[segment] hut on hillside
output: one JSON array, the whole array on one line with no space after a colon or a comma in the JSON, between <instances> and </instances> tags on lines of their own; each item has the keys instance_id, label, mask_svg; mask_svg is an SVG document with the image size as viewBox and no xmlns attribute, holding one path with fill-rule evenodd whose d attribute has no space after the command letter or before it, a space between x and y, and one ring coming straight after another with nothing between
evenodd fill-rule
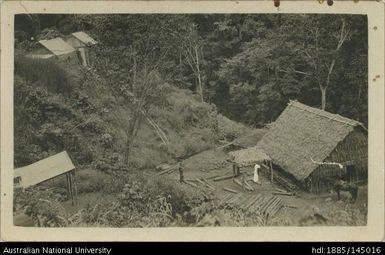
<instances>
[{"instance_id":1,"label":"hut on hillside","mask_svg":"<svg viewBox=\"0 0 385 255\"><path fill-rule=\"evenodd\" d=\"M88 66L90 62L89 49L93 46L97 44L97 41L96 41L86 33L82 31L80 31L71 34L67 36L66 37L65 39L67 43L77 50L77 52L79 59L83 66Z\"/></svg>"},{"instance_id":2,"label":"hut on hillside","mask_svg":"<svg viewBox=\"0 0 385 255\"><path fill-rule=\"evenodd\" d=\"M307 190L313 193L318 193L330 190L335 180L339 178L344 178L351 181L367 180L367 162L368 150L367 129L360 122L350 119L302 104L296 101L290 101L287 107L281 114L269 130L258 143L257 147L264 151L271 159L275 168L279 169L288 177ZM336 164L330 163L339 163L343 165L342 169ZM348 171L352 169L356 171Z\"/></svg>"},{"instance_id":3,"label":"hut on hillside","mask_svg":"<svg viewBox=\"0 0 385 255\"><path fill-rule=\"evenodd\" d=\"M39 47L30 54L26 56L28 57L40 59L56 59L62 62L69 64L78 64L78 58L77 60L76 50L72 46L68 44L61 38L58 37L53 39L47 40L39 40Z\"/></svg>"}]
</instances>

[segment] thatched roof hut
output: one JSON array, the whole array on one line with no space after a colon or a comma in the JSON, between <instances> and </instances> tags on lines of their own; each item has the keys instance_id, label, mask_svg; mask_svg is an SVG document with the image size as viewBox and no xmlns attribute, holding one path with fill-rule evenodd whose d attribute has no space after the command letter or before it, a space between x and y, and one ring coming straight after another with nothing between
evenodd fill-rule
<instances>
[{"instance_id":1,"label":"thatched roof hut","mask_svg":"<svg viewBox=\"0 0 385 255\"><path fill-rule=\"evenodd\" d=\"M251 147L249 148L231 152L229 152L229 155L238 166L243 167L251 166L257 163L262 163L265 161L270 161L270 157L265 153L261 150L255 147Z\"/></svg>"},{"instance_id":2,"label":"thatched roof hut","mask_svg":"<svg viewBox=\"0 0 385 255\"><path fill-rule=\"evenodd\" d=\"M327 175L332 178L344 174L338 167L334 166L321 165L315 162L335 162L344 163L348 161L353 161L360 173L361 179L367 175L367 130L361 123L347 118L318 109L307 106L296 101L290 101L287 107L273 124L271 128L256 146L269 155L273 163L292 176L298 181L302 182L313 177Z\"/></svg>"}]
</instances>

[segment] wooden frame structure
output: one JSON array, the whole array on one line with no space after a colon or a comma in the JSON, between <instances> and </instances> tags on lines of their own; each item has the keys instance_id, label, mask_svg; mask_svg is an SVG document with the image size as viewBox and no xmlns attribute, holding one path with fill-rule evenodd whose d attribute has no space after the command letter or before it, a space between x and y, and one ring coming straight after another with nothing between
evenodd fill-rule
<instances>
[{"instance_id":1,"label":"wooden frame structure","mask_svg":"<svg viewBox=\"0 0 385 255\"><path fill-rule=\"evenodd\" d=\"M239 169L243 167L247 167L252 166L255 164L260 164L264 168L268 169L270 173L270 179L273 184L273 169L270 157L265 153L261 150L255 147L251 147L249 148L243 149L236 151L230 152L229 154L232 159L233 165L233 170L235 166Z\"/></svg>"},{"instance_id":2,"label":"wooden frame structure","mask_svg":"<svg viewBox=\"0 0 385 255\"><path fill-rule=\"evenodd\" d=\"M67 197L72 200L72 204L74 206L77 195L77 189L75 179L75 167L66 151L62 152L24 167L14 169L14 184L15 188L19 188L24 189L38 184L62 175L66 175L67 193Z\"/></svg>"}]
</instances>

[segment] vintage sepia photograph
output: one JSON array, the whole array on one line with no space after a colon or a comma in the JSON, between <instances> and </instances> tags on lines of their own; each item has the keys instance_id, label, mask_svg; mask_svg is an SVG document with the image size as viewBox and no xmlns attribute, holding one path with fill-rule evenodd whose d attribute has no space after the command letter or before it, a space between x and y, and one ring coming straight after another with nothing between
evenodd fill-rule
<instances>
[{"instance_id":1,"label":"vintage sepia photograph","mask_svg":"<svg viewBox=\"0 0 385 255\"><path fill-rule=\"evenodd\" d=\"M14 22L14 158L13 224L24 227L103 227L126 228L180 227L338 226L366 226L368 211L368 20L366 15L340 14L16 14Z\"/></svg>"}]
</instances>

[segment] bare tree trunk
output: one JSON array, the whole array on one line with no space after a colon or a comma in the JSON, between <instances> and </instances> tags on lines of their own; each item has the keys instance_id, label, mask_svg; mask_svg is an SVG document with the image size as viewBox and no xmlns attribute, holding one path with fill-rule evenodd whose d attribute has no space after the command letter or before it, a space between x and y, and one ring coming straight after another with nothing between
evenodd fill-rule
<instances>
[{"instance_id":1,"label":"bare tree trunk","mask_svg":"<svg viewBox=\"0 0 385 255\"><path fill-rule=\"evenodd\" d=\"M326 106L326 92L327 88L325 87L320 87L321 95L321 109L324 110L325 110Z\"/></svg>"},{"instance_id":2,"label":"bare tree trunk","mask_svg":"<svg viewBox=\"0 0 385 255\"><path fill-rule=\"evenodd\" d=\"M203 92L201 76L199 60L198 48L196 45L194 48L195 52L196 62L196 66L198 82L199 91L202 103L204 101Z\"/></svg>"},{"instance_id":3,"label":"bare tree trunk","mask_svg":"<svg viewBox=\"0 0 385 255\"><path fill-rule=\"evenodd\" d=\"M137 105L137 107L134 112L131 122L129 124L128 131L127 129L126 136L127 136L125 152L124 159L125 164L127 164L129 163L128 158L129 160L129 156L133 142L140 124L141 118L139 111L140 109L139 110L140 105Z\"/></svg>"},{"instance_id":4,"label":"bare tree trunk","mask_svg":"<svg viewBox=\"0 0 385 255\"><path fill-rule=\"evenodd\" d=\"M124 162L126 165L130 162L128 161L131 147L131 138L128 134L127 137L126 144L126 148L124 156Z\"/></svg>"},{"instance_id":5,"label":"bare tree trunk","mask_svg":"<svg viewBox=\"0 0 385 255\"><path fill-rule=\"evenodd\" d=\"M182 79L183 76L182 61L182 54L180 51L179 56L179 74Z\"/></svg>"}]
</instances>

